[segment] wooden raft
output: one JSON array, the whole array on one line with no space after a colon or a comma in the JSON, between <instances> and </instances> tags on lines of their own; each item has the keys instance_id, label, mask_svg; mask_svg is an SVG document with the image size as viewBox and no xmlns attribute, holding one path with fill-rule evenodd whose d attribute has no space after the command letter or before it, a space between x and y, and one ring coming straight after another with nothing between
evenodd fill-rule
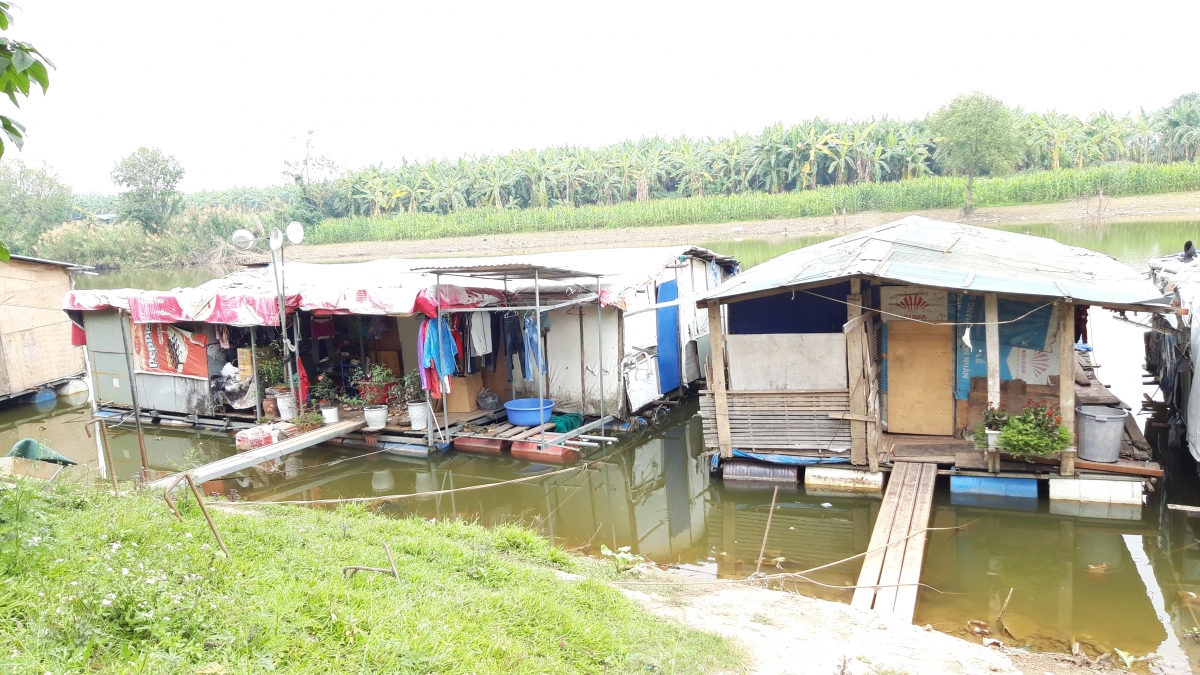
<instances>
[{"instance_id":1,"label":"wooden raft","mask_svg":"<svg viewBox=\"0 0 1200 675\"><path fill-rule=\"evenodd\" d=\"M851 424L845 417L850 414L850 392L845 389L826 390L726 391L731 443L734 448L759 451L786 450L845 450L851 447ZM700 401L706 447L718 447L715 420L715 407L712 392L704 392Z\"/></svg>"},{"instance_id":2,"label":"wooden raft","mask_svg":"<svg viewBox=\"0 0 1200 675\"><path fill-rule=\"evenodd\" d=\"M862 609L873 609L880 614L897 616L910 623L914 616L926 540L926 534L932 505L937 467L929 463L897 462L894 466L885 496L876 521L851 604Z\"/></svg>"}]
</instances>

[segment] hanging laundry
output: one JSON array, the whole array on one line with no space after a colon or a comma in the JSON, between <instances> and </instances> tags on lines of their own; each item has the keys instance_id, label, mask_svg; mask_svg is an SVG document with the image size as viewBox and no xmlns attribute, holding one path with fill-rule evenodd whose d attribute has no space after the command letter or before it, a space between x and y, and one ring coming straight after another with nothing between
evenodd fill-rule
<instances>
[{"instance_id":1,"label":"hanging laundry","mask_svg":"<svg viewBox=\"0 0 1200 675\"><path fill-rule=\"evenodd\" d=\"M387 332L388 326L384 316L372 316L366 329L364 336L373 339L379 339Z\"/></svg>"},{"instance_id":2,"label":"hanging laundry","mask_svg":"<svg viewBox=\"0 0 1200 675\"><path fill-rule=\"evenodd\" d=\"M522 359L523 364L529 361L537 366L538 370L544 375L547 373L544 355L542 351L540 337L537 331L537 324L532 316L528 316L524 318L525 330L525 354ZM534 379L527 374L525 379L528 381Z\"/></svg>"},{"instance_id":3,"label":"hanging laundry","mask_svg":"<svg viewBox=\"0 0 1200 675\"><path fill-rule=\"evenodd\" d=\"M223 324L219 324L215 326L216 337L222 349L230 349L231 345L228 326Z\"/></svg>"},{"instance_id":4,"label":"hanging laundry","mask_svg":"<svg viewBox=\"0 0 1200 675\"><path fill-rule=\"evenodd\" d=\"M490 311L471 314L470 324L471 350L473 356L481 356L489 354L493 351Z\"/></svg>"},{"instance_id":5,"label":"hanging laundry","mask_svg":"<svg viewBox=\"0 0 1200 675\"><path fill-rule=\"evenodd\" d=\"M332 317L313 317L310 326L310 334L312 339L316 340L335 337L335 331Z\"/></svg>"},{"instance_id":6,"label":"hanging laundry","mask_svg":"<svg viewBox=\"0 0 1200 675\"><path fill-rule=\"evenodd\" d=\"M455 357L459 352L451 330L446 320L434 318L427 321L428 325L425 338L425 354L422 363L426 367L433 365L439 377L447 377L457 372Z\"/></svg>"},{"instance_id":7,"label":"hanging laundry","mask_svg":"<svg viewBox=\"0 0 1200 675\"><path fill-rule=\"evenodd\" d=\"M512 370L514 366L513 357L518 355L520 358L523 378L527 381L532 381L532 374L527 359L523 356L524 346L520 317L514 312L503 314L502 323L502 334L508 367L508 381L513 382Z\"/></svg>"}]
</instances>

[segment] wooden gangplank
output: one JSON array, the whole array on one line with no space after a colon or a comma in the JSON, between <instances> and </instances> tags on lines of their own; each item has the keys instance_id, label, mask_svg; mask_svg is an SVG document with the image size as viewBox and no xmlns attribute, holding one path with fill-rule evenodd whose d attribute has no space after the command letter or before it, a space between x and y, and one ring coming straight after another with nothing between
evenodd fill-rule
<instances>
[{"instance_id":1,"label":"wooden gangplank","mask_svg":"<svg viewBox=\"0 0 1200 675\"><path fill-rule=\"evenodd\" d=\"M366 421L360 418L347 420L324 426L312 431L299 434L276 443L223 458L188 471L195 482L200 483L219 478L264 462L279 458L359 430L366 426ZM164 488L175 480L175 475L153 481L148 485L152 488Z\"/></svg>"},{"instance_id":2,"label":"wooden gangplank","mask_svg":"<svg viewBox=\"0 0 1200 675\"><path fill-rule=\"evenodd\" d=\"M876 521L851 605L863 609L872 609L881 614L899 617L910 624L914 616L926 540L926 534L932 505L937 466L930 463L897 462L893 468L885 496Z\"/></svg>"}]
</instances>

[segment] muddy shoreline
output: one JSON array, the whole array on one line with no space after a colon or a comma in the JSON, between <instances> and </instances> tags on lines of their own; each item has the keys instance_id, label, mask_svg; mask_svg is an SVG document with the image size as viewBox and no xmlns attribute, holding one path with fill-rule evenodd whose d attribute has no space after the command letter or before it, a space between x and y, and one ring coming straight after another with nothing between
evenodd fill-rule
<instances>
[{"instance_id":1,"label":"muddy shoreline","mask_svg":"<svg viewBox=\"0 0 1200 675\"><path fill-rule=\"evenodd\" d=\"M393 257L465 257L607 247L654 246L678 244L684 242L699 244L740 239L774 241L803 236L845 234L913 215L983 226L1047 223L1074 224L1085 227L1111 222L1145 222L1194 219L1200 221L1200 191L1130 197L1078 200L1057 203L980 208L966 217L958 209L946 209L900 212L865 212L846 216L596 230L580 230L446 238L422 240L374 241L339 244L297 246L288 250L288 260L315 262L345 262ZM261 263L269 261L269 256L257 255L240 258L239 263Z\"/></svg>"}]
</instances>

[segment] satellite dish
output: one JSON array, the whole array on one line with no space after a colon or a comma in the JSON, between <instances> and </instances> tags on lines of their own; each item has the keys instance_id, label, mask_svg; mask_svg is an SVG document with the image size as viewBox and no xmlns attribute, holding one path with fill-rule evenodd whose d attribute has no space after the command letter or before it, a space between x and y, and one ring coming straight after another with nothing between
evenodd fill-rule
<instances>
[{"instance_id":1,"label":"satellite dish","mask_svg":"<svg viewBox=\"0 0 1200 675\"><path fill-rule=\"evenodd\" d=\"M304 240L304 230L302 224L296 221L292 221L286 228L286 234L289 241L294 245L299 244Z\"/></svg>"},{"instance_id":2,"label":"satellite dish","mask_svg":"<svg viewBox=\"0 0 1200 675\"><path fill-rule=\"evenodd\" d=\"M238 229L233 232L231 236L231 240L234 246L239 250L246 251L253 247L256 238L252 232L246 229Z\"/></svg>"},{"instance_id":3,"label":"satellite dish","mask_svg":"<svg viewBox=\"0 0 1200 675\"><path fill-rule=\"evenodd\" d=\"M271 250L276 251L282 248L284 237L283 232L277 227L272 230L269 241Z\"/></svg>"}]
</instances>

